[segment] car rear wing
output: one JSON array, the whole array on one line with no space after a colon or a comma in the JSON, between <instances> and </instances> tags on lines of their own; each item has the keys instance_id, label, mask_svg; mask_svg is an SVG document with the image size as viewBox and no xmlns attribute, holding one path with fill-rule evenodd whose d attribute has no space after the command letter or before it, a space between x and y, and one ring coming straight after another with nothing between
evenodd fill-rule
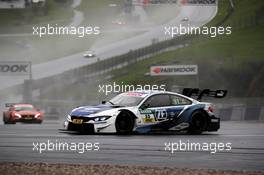
<instances>
[{"instance_id":1,"label":"car rear wing","mask_svg":"<svg viewBox=\"0 0 264 175\"><path fill-rule=\"evenodd\" d=\"M182 94L189 97L196 96L197 98L197 100L201 100L203 96L204 97L209 97L220 98L224 98L227 94L227 90L217 90L203 89L203 90L196 88L184 88L182 92Z\"/></svg>"}]
</instances>

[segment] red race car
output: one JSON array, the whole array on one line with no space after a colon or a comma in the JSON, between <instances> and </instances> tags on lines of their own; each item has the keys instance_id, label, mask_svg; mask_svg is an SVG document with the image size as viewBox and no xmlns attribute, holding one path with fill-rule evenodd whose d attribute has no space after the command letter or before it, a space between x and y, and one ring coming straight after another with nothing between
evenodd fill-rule
<instances>
[{"instance_id":1,"label":"red race car","mask_svg":"<svg viewBox=\"0 0 264 175\"><path fill-rule=\"evenodd\" d=\"M8 110L3 112L3 120L5 124L15 124L16 122L35 123L42 123L43 119L43 112L42 112L38 109L36 109L33 105L29 104L6 104L6 107L10 108Z\"/></svg>"}]
</instances>

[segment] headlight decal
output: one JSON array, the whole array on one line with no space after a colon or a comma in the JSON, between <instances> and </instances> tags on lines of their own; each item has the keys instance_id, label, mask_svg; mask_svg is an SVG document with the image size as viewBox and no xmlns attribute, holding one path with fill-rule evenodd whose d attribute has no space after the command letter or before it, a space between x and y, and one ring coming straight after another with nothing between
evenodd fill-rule
<instances>
[{"instance_id":1,"label":"headlight decal","mask_svg":"<svg viewBox=\"0 0 264 175\"><path fill-rule=\"evenodd\" d=\"M94 120L96 122L105 121L112 117L113 116L98 116L91 119Z\"/></svg>"},{"instance_id":2,"label":"headlight decal","mask_svg":"<svg viewBox=\"0 0 264 175\"><path fill-rule=\"evenodd\" d=\"M69 115L67 115L66 119L67 121L71 121L71 116Z\"/></svg>"},{"instance_id":3,"label":"headlight decal","mask_svg":"<svg viewBox=\"0 0 264 175\"><path fill-rule=\"evenodd\" d=\"M36 118L40 116L39 112L38 115L37 113L34 117Z\"/></svg>"},{"instance_id":4,"label":"headlight decal","mask_svg":"<svg viewBox=\"0 0 264 175\"><path fill-rule=\"evenodd\" d=\"M19 118L21 118L21 115L17 113L15 113L15 116Z\"/></svg>"}]
</instances>

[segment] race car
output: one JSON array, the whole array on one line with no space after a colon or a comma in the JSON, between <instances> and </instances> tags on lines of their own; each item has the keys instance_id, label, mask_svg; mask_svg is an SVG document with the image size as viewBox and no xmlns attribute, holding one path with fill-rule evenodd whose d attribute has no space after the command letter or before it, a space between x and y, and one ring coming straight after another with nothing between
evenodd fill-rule
<instances>
[{"instance_id":1,"label":"race car","mask_svg":"<svg viewBox=\"0 0 264 175\"><path fill-rule=\"evenodd\" d=\"M178 131L186 131L191 134L200 134L204 131L217 131L220 127L220 119L215 116L213 112L212 104L204 102L200 102L187 96L197 95L200 100L202 96L224 97L226 95L226 91L220 90L215 91L192 89L184 89L184 95L172 92L156 91L138 91L121 93L110 100L102 102L102 104L94 106L83 106L73 109L67 117L64 123L64 127L68 130L73 131L83 131L93 133L113 133L122 134L143 133L169 131L173 132Z\"/></svg>"},{"instance_id":2,"label":"race car","mask_svg":"<svg viewBox=\"0 0 264 175\"><path fill-rule=\"evenodd\" d=\"M118 19L117 19L113 21L112 20L112 24L119 25L126 25L126 22Z\"/></svg>"},{"instance_id":3,"label":"race car","mask_svg":"<svg viewBox=\"0 0 264 175\"><path fill-rule=\"evenodd\" d=\"M41 124L43 120L43 112L42 112L34 107L33 105L29 104L16 104L12 103L11 105L10 103L5 105L8 107L8 110L3 112L3 120L5 124L16 124L16 122L33 123L37 123Z\"/></svg>"},{"instance_id":4,"label":"race car","mask_svg":"<svg viewBox=\"0 0 264 175\"><path fill-rule=\"evenodd\" d=\"M187 17L185 17L180 21L185 22L189 21L189 18Z\"/></svg>"},{"instance_id":5,"label":"race car","mask_svg":"<svg viewBox=\"0 0 264 175\"><path fill-rule=\"evenodd\" d=\"M91 51L86 51L83 55L83 57L88 58L92 58L96 56L94 52L95 51L93 51L89 50Z\"/></svg>"}]
</instances>

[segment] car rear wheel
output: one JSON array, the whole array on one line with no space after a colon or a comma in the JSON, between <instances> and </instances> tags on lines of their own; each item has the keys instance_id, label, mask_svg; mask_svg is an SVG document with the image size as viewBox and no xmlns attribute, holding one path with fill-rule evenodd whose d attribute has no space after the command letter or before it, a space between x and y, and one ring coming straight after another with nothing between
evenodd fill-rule
<instances>
[{"instance_id":1,"label":"car rear wheel","mask_svg":"<svg viewBox=\"0 0 264 175\"><path fill-rule=\"evenodd\" d=\"M116 130L117 134L131 134L133 132L135 121L133 116L127 112L122 112L117 116L115 124L116 127Z\"/></svg>"},{"instance_id":2,"label":"car rear wheel","mask_svg":"<svg viewBox=\"0 0 264 175\"><path fill-rule=\"evenodd\" d=\"M190 124L190 126L188 130L188 133L193 134L201 134L205 129L207 125L207 117L205 113L201 111L195 111L192 115L192 120Z\"/></svg>"}]
</instances>

